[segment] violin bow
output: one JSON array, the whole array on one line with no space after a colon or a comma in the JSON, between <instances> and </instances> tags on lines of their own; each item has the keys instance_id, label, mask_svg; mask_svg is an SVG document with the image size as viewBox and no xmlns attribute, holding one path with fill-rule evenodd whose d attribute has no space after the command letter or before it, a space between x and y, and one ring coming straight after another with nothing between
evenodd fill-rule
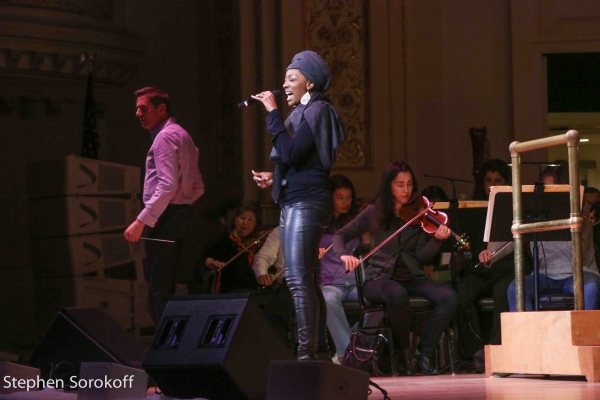
<instances>
[{"instance_id":1,"label":"violin bow","mask_svg":"<svg viewBox=\"0 0 600 400\"><path fill-rule=\"evenodd\" d=\"M490 260L486 262L481 262L475 265L474 269L475 268L483 267L490 268L492 264L493 263L497 261L497 254L498 254L508 246L514 242L510 241L507 241L509 242L506 242L499 248L490 254Z\"/></svg>"},{"instance_id":2,"label":"violin bow","mask_svg":"<svg viewBox=\"0 0 600 400\"><path fill-rule=\"evenodd\" d=\"M432 209L429 207L424 207L417 215L408 221L401 227L378 245L370 251L370 252L360 259L362 262L367 259L396 236L427 212ZM351 271L347 270L342 274L346 274Z\"/></svg>"},{"instance_id":3,"label":"violin bow","mask_svg":"<svg viewBox=\"0 0 600 400\"><path fill-rule=\"evenodd\" d=\"M274 274L273 278L273 282L284 272L285 268L280 269L276 274Z\"/></svg>"}]
</instances>

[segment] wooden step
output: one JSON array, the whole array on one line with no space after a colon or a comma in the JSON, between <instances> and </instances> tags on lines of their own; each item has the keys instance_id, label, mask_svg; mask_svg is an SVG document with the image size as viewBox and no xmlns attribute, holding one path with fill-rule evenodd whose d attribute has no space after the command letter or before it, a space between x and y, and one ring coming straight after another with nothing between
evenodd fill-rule
<instances>
[{"instance_id":1,"label":"wooden step","mask_svg":"<svg viewBox=\"0 0 600 400\"><path fill-rule=\"evenodd\" d=\"M502 345L490 345L485 348L486 366L486 375L503 374L582 375L590 382L600 381L600 310L579 311L509 312L501 314L502 332Z\"/></svg>"}]
</instances>

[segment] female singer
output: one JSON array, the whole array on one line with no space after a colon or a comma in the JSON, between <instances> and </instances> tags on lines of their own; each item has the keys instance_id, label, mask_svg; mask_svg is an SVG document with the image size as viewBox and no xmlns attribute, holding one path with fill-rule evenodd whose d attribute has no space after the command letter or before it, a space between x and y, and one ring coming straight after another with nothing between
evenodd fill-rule
<instances>
[{"instance_id":1,"label":"female singer","mask_svg":"<svg viewBox=\"0 0 600 400\"><path fill-rule=\"evenodd\" d=\"M429 237L417 224L408 227L369 258L365 273L364 296L367 301L387 304L390 321L394 335L395 349L399 354L398 371L400 375L414 375L411 356L408 351L410 346L410 335L409 296L423 296L430 300L435 306L426 329L421 338L419 361L423 375L434 375L438 374L435 364L435 350L442 333L454 315L456 307L456 296L453 290L444 284L425 278L422 265L437 253L443 240L447 239L451 233L450 229L443 225L438 228L433 238ZM345 243L368 230L371 234L373 248L378 245L406 223L399 217L402 207L411 203L418 196L417 183L411 168L403 161L391 163L383 174L378 194L374 203L370 205L351 222L337 232L333 237L334 252L341 260L349 271L356 268L360 262L346 250Z\"/></svg>"},{"instance_id":2,"label":"female singer","mask_svg":"<svg viewBox=\"0 0 600 400\"><path fill-rule=\"evenodd\" d=\"M320 238L330 219L332 207L328 177L338 147L345 138L339 116L323 94L330 87L330 72L326 63L316 52L304 51L295 55L287 69L283 86L289 106L293 107L287 119L283 121L272 93L267 91L251 97L262 102L269 113L267 117L267 129L272 135L273 148L270 158L275 164L274 172L253 172L257 185L262 188L272 187L272 197L281 207L280 227L282 248L284 254L286 281L293 295L297 321L299 346L297 356L298 360L331 360L326 335L326 309L323 295L319 287L320 275L318 252Z\"/></svg>"}]
</instances>

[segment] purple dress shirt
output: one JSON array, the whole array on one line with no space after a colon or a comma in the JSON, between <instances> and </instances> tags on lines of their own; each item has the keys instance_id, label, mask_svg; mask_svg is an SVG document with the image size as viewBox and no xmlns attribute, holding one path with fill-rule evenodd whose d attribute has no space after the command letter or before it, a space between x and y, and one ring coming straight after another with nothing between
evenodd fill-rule
<instances>
[{"instance_id":1,"label":"purple dress shirt","mask_svg":"<svg viewBox=\"0 0 600 400\"><path fill-rule=\"evenodd\" d=\"M143 200L145 207L136 219L153 228L158 219L169 204L193 204L204 192L204 186L201 174L198 168L198 150L189 134L178 124L174 118L168 118L150 131L151 138L153 142L146 159L146 169L143 194Z\"/></svg>"}]
</instances>

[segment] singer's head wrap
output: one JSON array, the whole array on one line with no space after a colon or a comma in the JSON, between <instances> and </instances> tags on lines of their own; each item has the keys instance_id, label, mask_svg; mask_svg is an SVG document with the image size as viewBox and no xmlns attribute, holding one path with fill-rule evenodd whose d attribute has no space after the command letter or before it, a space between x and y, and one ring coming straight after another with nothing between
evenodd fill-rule
<instances>
[{"instance_id":1,"label":"singer's head wrap","mask_svg":"<svg viewBox=\"0 0 600 400\"><path fill-rule=\"evenodd\" d=\"M291 63L287 68L286 71L290 69L298 69L309 81L313 83L316 91L321 92L327 91L330 86L331 75L327 63L316 53L312 51L306 50L295 55Z\"/></svg>"}]
</instances>

